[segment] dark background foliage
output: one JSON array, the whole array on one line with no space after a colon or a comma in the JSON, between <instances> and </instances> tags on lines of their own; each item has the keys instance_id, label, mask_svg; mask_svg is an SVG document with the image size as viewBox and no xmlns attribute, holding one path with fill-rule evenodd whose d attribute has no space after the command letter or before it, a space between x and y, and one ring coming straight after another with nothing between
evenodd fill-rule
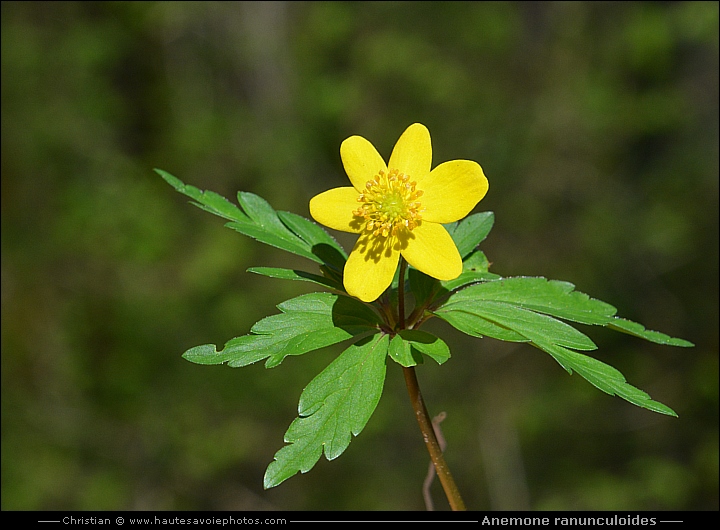
<instances>
[{"instance_id":1,"label":"dark background foliage","mask_svg":"<svg viewBox=\"0 0 720 530\"><path fill-rule=\"evenodd\" d=\"M622 370L630 382L677 410L679 419L652 413L601 393L577 376L568 376L549 356L528 346L467 338L439 322L430 323L450 344L454 357L441 368L429 362L417 370L432 415L444 409L448 461L469 507L479 509L718 509L718 3L529 3L261 3L2 2L2 509L424 509L420 492L428 461L397 364L389 363L385 393L369 425L341 457L266 492L261 478L295 415L301 388L342 350L334 348L286 360L278 369L202 367L181 360L180 353L197 344L224 342L242 334L283 300L307 291L307 286L247 274L249 266L314 267L311 263L259 244L223 227L221 220L192 207L151 170L158 166L197 186L233 198L239 189L261 195L275 207L308 216L307 201L317 192L347 183L339 158L340 141L355 133L367 137L386 158L399 134L414 121L425 123L433 136L434 164L459 157L479 161L489 178L490 192L477 208L496 212L496 226L483 246L497 274L542 276L574 282L579 290L616 305L621 315L698 345L692 349L662 347L603 329L585 329L601 348L592 354ZM437 483L432 489L439 509L448 508Z\"/></svg>"}]
</instances>

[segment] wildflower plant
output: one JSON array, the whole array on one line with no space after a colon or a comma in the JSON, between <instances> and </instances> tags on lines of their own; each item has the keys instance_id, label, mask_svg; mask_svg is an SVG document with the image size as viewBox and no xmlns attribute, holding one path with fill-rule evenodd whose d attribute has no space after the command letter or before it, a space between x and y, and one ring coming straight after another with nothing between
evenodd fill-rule
<instances>
[{"instance_id":1,"label":"wildflower plant","mask_svg":"<svg viewBox=\"0 0 720 530\"><path fill-rule=\"evenodd\" d=\"M428 357L440 365L450 359L450 350L444 340L420 328L429 318L438 317L469 336L530 344L552 356L569 374L575 372L602 391L659 414L676 416L674 411L628 383L620 371L583 353L597 348L591 339L567 322L605 327L664 345L688 347L693 343L646 329L642 325L616 316L616 307L577 291L572 283L536 277L503 277L490 271L486 255L478 247L493 227L493 212L470 213L488 190L488 182L479 164L461 159L431 167L431 143L428 129L414 123L399 137L387 164L368 140L354 135L341 143L341 159L352 186L330 189L310 199L310 215L319 223L333 229L359 235L350 255L319 225L299 215L274 209L262 198L249 192L238 192L239 208L213 191L204 192L157 168L156 172L199 207L227 220L226 226L266 244L308 258L317 268L314 272L274 267L251 267L248 272L270 277L318 284L324 291L302 295L278 304L279 313L257 321L247 334L229 340L219 352L214 344L192 347L182 357L196 364L240 367L264 360L267 369L280 365L287 356L296 356L348 340L352 343L304 388L299 400L298 415L285 434L286 445L278 450L264 475L264 488L274 487L298 473L307 473L323 454L329 461L339 457L367 423L382 395L388 357L402 367L410 399L434 467L453 510L465 507L445 461L421 395L414 368ZM412 294L413 308L407 312L407 292Z\"/></svg>"}]
</instances>

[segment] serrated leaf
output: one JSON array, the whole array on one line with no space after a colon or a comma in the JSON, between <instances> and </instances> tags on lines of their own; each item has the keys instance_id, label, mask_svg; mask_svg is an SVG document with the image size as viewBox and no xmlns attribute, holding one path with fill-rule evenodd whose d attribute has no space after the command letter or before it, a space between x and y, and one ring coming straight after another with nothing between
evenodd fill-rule
<instances>
[{"instance_id":1,"label":"serrated leaf","mask_svg":"<svg viewBox=\"0 0 720 530\"><path fill-rule=\"evenodd\" d=\"M632 335L653 342L664 345L684 347L693 347L694 344L683 339L671 337L661 332L646 330L644 326L638 323L618 317L616 317L606 326L611 329Z\"/></svg>"},{"instance_id":2,"label":"serrated leaf","mask_svg":"<svg viewBox=\"0 0 720 530\"><path fill-rule=\"evenodd\" d=\"M456 303L477 303L484 300L506 302L522 308L581 323L605 325L611 321L617 310L611 305L574 290L574 285L568 282L558 281L550 281L541 277L512 277L472 285L453 294L442 307L447 307Z\"/></svg>"},{"instance_id":3,"label":"serrated leaf","mask_svg":"<svg viewBox=\"0 0 720 530\"><path fill-rule=\"evenodd\" d=\"M472 336L480 338L486 336L488 337L511 342L529 342L529 339L512 330L485 319L471 312L467 312L460 309L447 310L441 309L434 312L435 315L444 320L460 331Z\"/></svg>"},{"instance_id":4,"label":"serrated leaf","mask_svg":"<svg viewBox=\"0 0 720 530\"><path fill-rule=\"evenodd\" d=\"M616 395L634 404L653 411L671 415L676 414L665 405L651 400L647 394L628 384L619 371L592 358L571 350L590 350L596 348L591 340L571 326L552 317L557 317L582 323L603 325L663 344L686 346L692 345L681 339L674 339L658 332L646 331L644 327L636 323L614 317L615 307L575 291L572 283L549 281L543 278L508 278L473 285L455 293L434 313L458 329L474 336L488 335L505 340L517 340L518 335L554 357L569 373L576 372L598 388L612 395ZM509 338L502 337L503 333L509 333Z\"/></svg>"},{"instance_id":5,"label":"serrated leaf","mask_svg":"<svg viewBox=\"0 0 720 530\"><path fill-rule=\"evenodd\" d=\"M448 230L455 243L462 258L471 253L487 236L493 227L494 221L494 212L481 212L466 217L456 225Z\"/></svg>"},{"instance_id":6,"label":"serrated leaf","mask_svg":"<svg viewBox=\"0 0 720 530\"><path fill-rule=\"evenodd\" d=\"M689 341L671 337L663 333L647 330L640 324L615 316L616 309L611 305L574 290L575 286L569 282L552 281L539 277L513 277L472 285L453 294L441 307L448 310L481 304L486 300L506 302L522 308L580 323L600 325L660 344L685 347L694 346Z\"/></svg>"},{"instance_id":7,"label":"serrated leaf","mask_svg":"<svg viewBox=\"0 0 720 530\"><path fill-rule=\"evenodd\" d=\"M554 344L538 341L533 344L548 353L570 373L574 371L603 392L620 397L637 406L656 412L677 417L676 413L670 408L659 402L653 401L647 393L627 383L625 377L617 369L593 358Z\"/></svg>"},{"instance_id":8,"label":"serrated leaf","mask_svg":"<svg viewBox=\"0 0 720 530\"><path fill-rule=\"evenodd\" d=\"M544 341L579 350L591 350L596 349L596 345L585 335L573 327L547 315L527 310L504 302L486 301L480 303L458 302L452 305L452 308L474 314L486 320L513 331L534 342Z\"/></svg>"},{"instance_id":9,"label":"serrated leaf","mask_svg":"<svg viewBox=\"0 0 720 530\"><path fill-rule=\"evenodd\" d=\"M285 226L280 220L276 211L262 198L254 194L246 192L238 192L238 199L243 211L218 194L210 191L202 191L193 186L184 184L180 179L162 170L154 169L158 174L179 192L193 199L193 204L209 212L229 220L225 225L245 235L267 244L307 258L319 263L324 263L323 259L313 253L312 246Z\"/></svg>"},{"instance_id":10,"label":"serrated leaf","mask_svg":"<svg viewBox=\"0 0 720 530\"><path fill-rule=\"evenodd\" d=\"M181 180L167 172L156 168L154 171L179 192L195 200L193 204L209 212L229 220L238 221L246 221L248 218L239 208L217 193L210 191L202 191L193 186L184 184Z\"/></svg>"},{"instance_id":11,"label":"serrated leaf","mask_svg":"<svg viewBox=\"0 0 720 530\"><path fill-rule=\"evenodd\" d=\"M281 268L267 267L251 267L247 271L257 274L269 277L288 280L312 282L336 290L344 290L342 285L333 279L299 270L294 270Z\"/></svg>"},{"instance_id":12,"label":"serrated leaf","mask_svg":"<svg viewBox=\"0 0 720 530\"><path fill-rule=\"evenodd\" d=\"M287 355L299 355L334 344L363 333L377 330L380 322L376 314L366 305L352 298L330 293L311 293L291 299L277 306L283 313L261 319L251 329L251 333L231 340L226 343L224 349L218 352L214 345L204 345L193 348L184 353L183 357L188 361L200 364L221 364L226 363L231 367L242 367L267 358L266 367L270 368L279 365Z\"/></svg>"},{"instance_id":13,"label":"serrated leaf","mask_svg":"<svg viewBox=\"0 0 720 530\"><path fill-rule=\"evenodd\" d=\"M233 221L225 224L225 226L268 245L308 258L321 264L321 259L314 255L308 245L298 237L293 235L288 231L294 239L290 239L286 234L279 234L266 226L259 225L253 220L247 222L243 221Z\"/></svg>"},{"instance_id":14,"label":"serrated leaf","mask_svg":"<svg viewBox=\"0 0 720 530\"><path fill-rule=\"evenodd\" d=\"M253 193L240 191L237 195L239 203L247 215L259 226L289 241L297 241L298 237L289 230L280 220L277 213L266 200Z\"/></svg>"},{"instance_id":15,"label":"serrated leaf","mask_svg":"<svg viewBox=\"0 0 720 530\"><path fill-rule=\"evenodd\" d=\"M340 244L326 231L319 225L299 215L290 212L282 211L278 211L277 213L281 221L291 230L305 241L310 247L312 252L317 256L325 263L333 267L337 270L342 271L347 258L347 254Z\"/></svg>"},{"instance_id":16,"label":"serrated leaf","mask_svg":"<svg viewBox=\"0 0 720 530\"><path fill-rule=\"evenodd\" d=\"M377 333L349 347L309 384L302 393L298 409L299 417L294 420L285 434L285 442L290 444L280 449L275 455L265 474L264 485L266 489L276 486L299 472L306 473L316 464L323 452L328 460L336 458L346 450L352 438L361 432L375 409L382 393L386 368L385 359L388 347L388 334Z\"/></svg>"}]
</instances>

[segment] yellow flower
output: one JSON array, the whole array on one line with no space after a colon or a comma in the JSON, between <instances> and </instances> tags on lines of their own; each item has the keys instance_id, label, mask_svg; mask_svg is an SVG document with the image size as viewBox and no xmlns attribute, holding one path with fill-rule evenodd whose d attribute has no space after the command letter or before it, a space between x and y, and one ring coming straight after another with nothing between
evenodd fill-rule
<instances>
[{"instance_id":1,"label":"yellow flower","mask_svg":"<svg viewBox=\"0 0 720 530\"><path fill-rule=\"evenodd\" d=\"M370 142L363 137L353 136L343 141L340 151L344 167L353 187L334 188L313 197L310 202L310 213L316 221L333 229L361 234L344 267L344 286L349 294L367 302L376 300L391 283L401 255L415 268L439 280L455 279L462 271L462 259L451 237L442 224L456 221L466 216L488 191L488 183L479 164L466 160L444 162L431 171L432 150L429 131L422 124L416 123L407 128L396 143L387 165Z\"/></svg>"}]
</instances>

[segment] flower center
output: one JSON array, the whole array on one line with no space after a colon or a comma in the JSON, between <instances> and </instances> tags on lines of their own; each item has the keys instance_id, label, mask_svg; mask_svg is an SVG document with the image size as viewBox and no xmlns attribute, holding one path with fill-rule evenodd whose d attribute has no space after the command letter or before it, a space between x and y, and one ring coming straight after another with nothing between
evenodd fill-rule
<instances>
[{"instance_id":1,"label":"flower center","mask_svg":"<svg viewBox=\"0 0 720 530\"><path fill-rule=\"evenodd\" d=\"M398 230L404 227L411 231L421 223L421 203L416 201L424 192L416 189L416 182L410 182L410 177L394 169L385 174L382 170L371 180L366 183L366 190L359 195L357 201L361 203L360 207L352 213L356 216L362 217L367 221L365 228L376 236L388 237L396 235Z\"/></svg>"}]
</instances>

